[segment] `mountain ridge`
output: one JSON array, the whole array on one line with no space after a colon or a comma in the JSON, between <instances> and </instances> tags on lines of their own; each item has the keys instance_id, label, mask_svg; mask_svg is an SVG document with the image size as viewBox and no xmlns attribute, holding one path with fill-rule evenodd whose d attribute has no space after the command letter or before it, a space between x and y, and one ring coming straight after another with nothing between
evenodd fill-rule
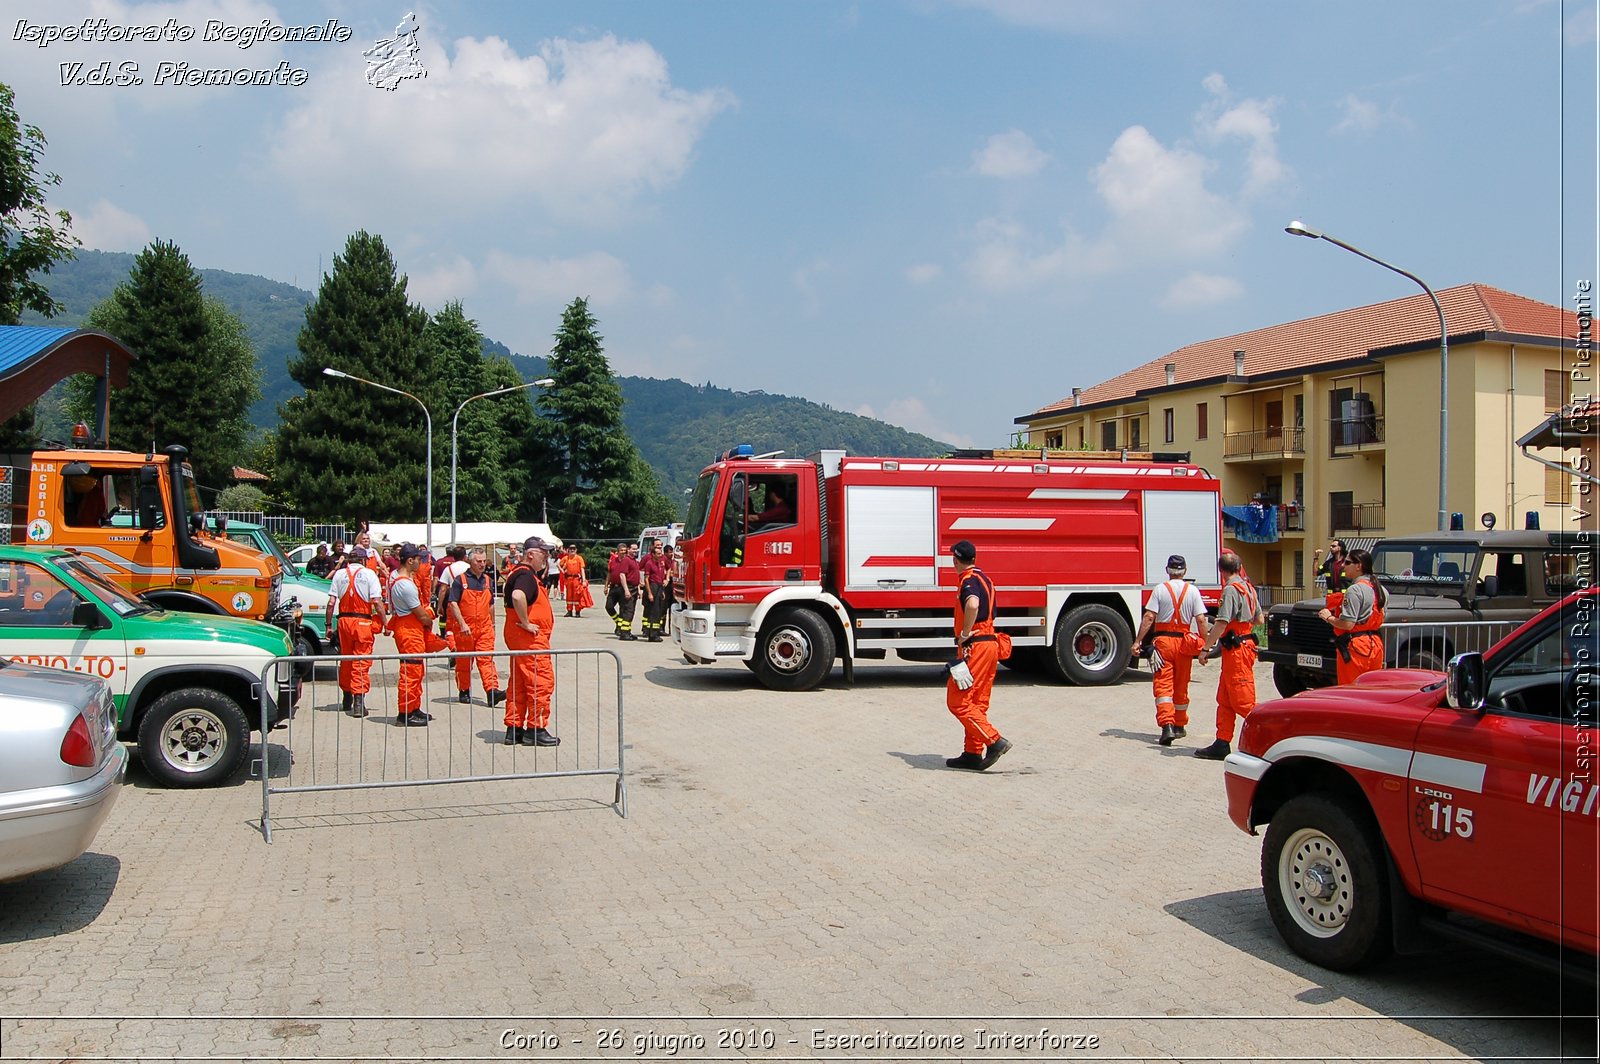
<instances>
[{"instance_id":1,"label":"mountain ridge","mask_svg":"<svg viewBox=\"0 0 1600 1064\"><path fill-rule=\"evenodd\" d=\"M615 375L624 397L623 421L640 452L659 476L664 490L674 497L692 484L700 469L717 454L739 443L751 443L760 452L779 450L792 455L807 455L823 449L842 447L854 453L921 456L949 453L951 445L871 418L844 412L798 397L758 391L744 392L681 380ZM296 338L315 293L259 276L196 266L206 294L217 296L246 325L262 374L262 399L248 411L252 426L269 432L278 425L277 405L303 390L289 375L286 363L297 354ZM25 324L77 325L128 276L136 257L132 253L80 250L74 260L57 264L46 280L51 293L66 308L54 319L26 315ZM548 361L542 356L521 354L486 336L484 352L507 356L525 381L547 376Z\"/></svg>"}]
</instances>

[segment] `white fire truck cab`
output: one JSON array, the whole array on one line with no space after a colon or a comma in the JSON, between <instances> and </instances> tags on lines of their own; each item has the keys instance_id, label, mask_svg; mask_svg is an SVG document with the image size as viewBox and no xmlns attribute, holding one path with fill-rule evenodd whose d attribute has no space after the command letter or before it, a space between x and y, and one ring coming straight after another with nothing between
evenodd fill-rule
<instances>
[{"instance_id":1,"label":"white fire truck cab","mask_svg":"<svg viewBox=\"0 0 1600 1064\"><path fill-rule=\"evenodd\" d=\"M996 585L997 627L1013 636L1012 667L1037 668L1076 684L1110 684L1126 670L1146 591L1164 578L1167 556L1182 553L1207 603L1215 604L1221 589L1216 565L1220 544L1219 482L1195 464L1145 453L1034 451L967 452L948 458L880 458L825 451L806 460L756 454L747 444L726 453L702 472L692 497L678 552L671 638L690 663L741 660L772 690L806 690L820 685L838 657L849 681L856 660L885 658L889 649L911 661L948 661L954 657L955 572L948 550L963 538L977 546L977 563Z\"/></svg>"}]
</instances>

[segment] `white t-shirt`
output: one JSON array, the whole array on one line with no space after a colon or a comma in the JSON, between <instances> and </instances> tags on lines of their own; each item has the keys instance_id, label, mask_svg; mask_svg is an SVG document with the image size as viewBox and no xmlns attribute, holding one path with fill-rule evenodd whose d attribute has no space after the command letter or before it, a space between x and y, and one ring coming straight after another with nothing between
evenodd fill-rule
<instances>
[{"instance_id":1,"label":"white t-shirt","mask_svg":"<svg viewBox=\"0 0 1600 1064\"><path fill-rule=\"evenodd\" d=\"M1172 580L1156 585L1144 609L1154 612L1158 626L1173 621L1175 610L1169 584L1175 584L1181 589L1178 593L1179 601L1176 605L1176 616L1179 625L1194 631L1196 619L1205 612L1204 602L1197 588L1183 580Z\"/></svg>"},{"instance_id":2,"label":"white t-shirt","mask_svg":"<svg viewBox=\"0 0 1600 1064\"><path fill-rule=\"evenodd\" d=\"M447 566L440 570L436 583L439 585L448 587L455 579L471 567L466 560L461 561L454 561Z\"/></svg>"},{"instance_id":3,"label":"white t-shirt","mask_svg":"<svg viewBox=\"0 0 1600 1064\"><path fill-rule=\"evenodd\" d=\"M382 587L375 573L364 566L354 567L345 564L331 575L330 600L336 608L339 600L350 586L351 573L354 573L356 592L369 603L378 602L382 599Z\"/></svg>"},{"instance_id":4,"label":"white t-shirt","mask_svg":"<svg viewBox=\"0 0 1600 1064\"><path fill-rule=\"evenodd\" d=\"M391 598L395 613L399 616L405 616L416 610L421 604L420 594L412 577L398 576L391 587Z\"/></svg>"}]
</instances>

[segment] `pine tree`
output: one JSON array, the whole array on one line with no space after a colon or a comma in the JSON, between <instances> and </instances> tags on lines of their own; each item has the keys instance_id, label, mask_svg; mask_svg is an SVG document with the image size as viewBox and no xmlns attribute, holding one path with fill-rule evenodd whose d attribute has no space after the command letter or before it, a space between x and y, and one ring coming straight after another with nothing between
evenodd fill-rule
<instances>
[{"instance_id":1,"label":"pine tree","mask_svg":"<svg viewBox=\"0 0 1600 1064\"><path fill-rule=\"evenodd\" d=\"M596 330L597 323L583 298L576 298L565 310L552 352L549 369L555 382L546 392L540 405L549 412L556 457L541 486L549 499L562 499L560 526L563 534L589 540L603 535L627 537L654 518L675 512L622 425L622 394L613 377Z\"/></svg>"},{"instance_id":2,"label":"pine tree","mask_svg":"<svg viewBox=\"0 0 1600 1064\"><path fill-rule=\"evenodd\" d=\"M425 403L437 387L431 352L422 340L428 314L407 300L406 283L381 237L361 231L351 236L306 312L306 322L298 338L299 356L289 360L289 373L306 391L281 405L277 448L280 478L303 514L321 519L419 520L424 516L425 468L428 440L417 401L358 381L329 378L323 368L334 368L372 382L409 392Z\"/></svg>"},{"instance_id":3,"label":"pine tree","mask_svg":"<svg viewBox=\"0 0 1600 1064\"><path fill-rule=\"evenodd\" d=\"M198 483L219 490L231 483L230 471L243 454L250 432L247 409L260 395L260 375L244 324L219 301L203 295L201 278L186 256L173 243L156 241L139 253L128 279L110 298L91 310L84 325L116 336L138 356L130 368L128 387L118 391L112 406L110 445L125 450L142 450L177 443L188 447ZM92 380L81 375L68 386L79 390L92 387Z\"/></svg>"},{"instance_id":4,"label":"pine tree","mask_svg":"<svg viewBox=\"0 0 1600 1064\"><path fill-rule=\"evenodd\" d=\"M61 184L58 174L38 172L38 166L46 141L38 127L22 125L14 106L14 92L8 85L0 82L0 325L17 324L23 310L32 310L50 318L62 309L37 275L48 274L56 263L72 259L79 241L70 234L70 215L64 211L50 211L47 207L48 189ZM36 438L34 409L32 404L0 425L0 450L31 448Z\"/></svg>"},{"instance_id":5,"label":"pine tree","mask_svg":"<svg viewBox=\"0 0 1600 1064\"><path fill-rule=\"evenodd\" d=\"M524 383L504 358L484 359L484 339L475 321L467 318L459 302L451 302L434 315L425 330L425 340L439 369L434 395L440 421L436 425L436 454L444 456L441 462L442 478L448 478L452 420L456 422L456 514L458 521L507 520L518 516L514 490L521 476L512 455L512 441L532 423L532 411L525 391L474 400L456 413L469 398ZM442 479L443 491L436 491L436 520L449 520L449 480Z\"/></svg>"}]
</instances>

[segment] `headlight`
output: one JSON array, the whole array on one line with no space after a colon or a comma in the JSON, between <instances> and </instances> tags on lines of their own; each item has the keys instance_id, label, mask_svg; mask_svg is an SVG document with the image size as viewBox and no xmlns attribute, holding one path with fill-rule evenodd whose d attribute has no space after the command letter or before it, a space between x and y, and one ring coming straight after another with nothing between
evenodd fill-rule
<instances>
[{"instance_id":1,"label":"headlight","mask_svg":"<svg viewBox=\"0 0 1600 1064\"><path fill-rule=\"evenodd\" d=\"M1287 618L1281 618L1278 625L1279 634L1282 636L1287 636L1289 629L1289 622Z\"/></svg>"}]
</instances>

